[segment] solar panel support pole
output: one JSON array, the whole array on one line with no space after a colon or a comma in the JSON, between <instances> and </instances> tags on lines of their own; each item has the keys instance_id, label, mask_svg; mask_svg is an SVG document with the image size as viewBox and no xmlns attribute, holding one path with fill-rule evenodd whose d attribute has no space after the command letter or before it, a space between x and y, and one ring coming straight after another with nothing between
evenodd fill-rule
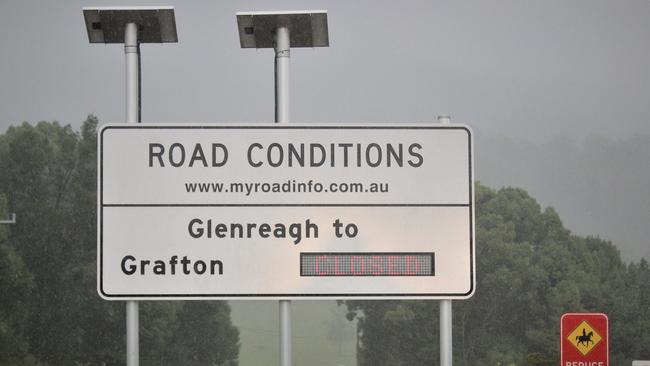
<instances>
[{"instance_id":1,"label":"solar panel support pole","mask_svg":"<svg viewBox=\"0 0 650 366\"><path fill-rule=\"evenodd\" d=\"M274 38L275 60L275 123L289 123L289 75L290 45L289 28L285 26L281 26L276 29ZM280 366L292 366L292 347L291 300L279 300L280 359Z\"/></svg>"},{"instance_id":2,"label":"solar panel support pole","mask_svg":"<svg viewBox=\"0 0 650 366\"><path fill-rule=\"evenodd\" d=\"M440 366L453 366L453 355L452 332L452 300L448 299L440 300L439 308L440 326ZM450 116L446 115L441 115L437 117L440 124L446 125L450 124Z\"/></svg>"},{"instance_id":3,"label":"solar panel support pole","mask_svg":"<svg viewBox=\"0 0 650 366\"><path fill-rule=\"evenodd\" d=\"M125 7L83 7L83 13L89 42L108 44L123 43L125 55L125 123L137 123L141 122L140 43L177 43L178 41L173 7L137 6L127 6ZM126 366L139 366L139 302L128 300L126 304ZM101 216L101 207L98 212Z\"/></svg>"},{"instance_id":4,"label":"solar panel support pole","mask_svg":"<svg viewBox=\"0 0 650 366\"><path fill-rule=\"evenodd\" d=\"M275 52L275 119L276 123L289 123L289 72L290 50L290 40L288 27L278 27L274 38L275 42L274 46Z\"/></svg>"},{"instance_id":5,"label":"solar panel support pole","mask_svg":"<svg viewBox=\"0 0 650 366\"><path fill-rule=\"evenodd\" d=\"M289 123L289 73L290 47L329 47L329 39L327 25L327 11L321 10L307 11L240 12L236 13L241 48L273 48L275 52L275 123ZM279 340L280 366L292 366L292 347L291 300L279 300Z\"/></svg>"},{"instance_id":6,"label":"solar panel support pole","mask_svg":"<svg viewBox=\"0 0 650 366\"><path fill-rule=\"evenodd\" d=\"M124 49L126 61L126 123L139 123L139 74L140 70L139 59L138 29L136 23L127 23L125 27ZM126 356L127 366L139 366L139 305L137 301L127 301L126 306L126 333L127 352Z\"/></svg>"}]
</instances>

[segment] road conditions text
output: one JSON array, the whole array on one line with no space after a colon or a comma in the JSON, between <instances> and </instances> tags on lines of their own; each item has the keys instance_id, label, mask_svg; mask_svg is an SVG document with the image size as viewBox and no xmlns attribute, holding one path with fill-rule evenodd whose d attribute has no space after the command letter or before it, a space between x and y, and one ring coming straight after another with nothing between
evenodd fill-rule
<instances>
[{"instance_id":1,"label":"road conditions text","mask_svg":"<svg viewBox=\"0 0 650 366\"><path fill-rule=\"evenodd\" d=\"M385 144L371 143L367 144L341 143L332 143L327 145L318 143L281 144L273 143L266 145L256 142L248 145L246 158L248 163L251 167L258 168L264 166L275 167L359 167L366 166L375 168L380 166L393 167L402 167L406 166L417 167L423 165L422 145L418 143L405 144L401 143L394 144L390 143ZM149 144L148 167L193 167L197 166L218 168L226 166L229 158L229 151L226 145L219 143L187 145L179 142L168 144L153 142Z\"/></svg>"}]
</instances>

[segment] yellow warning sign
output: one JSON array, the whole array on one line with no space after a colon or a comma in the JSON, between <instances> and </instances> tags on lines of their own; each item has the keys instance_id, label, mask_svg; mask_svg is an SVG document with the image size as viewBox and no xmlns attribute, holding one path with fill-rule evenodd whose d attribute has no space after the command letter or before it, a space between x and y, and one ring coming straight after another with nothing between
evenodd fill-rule
<instances>
[{"instance_id":1,"label":"yellow warning sign","mask_svg":"<svg viewBox=\"0 0 650 366\"><path fill-rule=\"evenodd\" d=\"M568 341L576 347L583 355L587 355L602 339L602 338L586 321L582 321L574 331L570 333L567 337Z\"/></svg>"}]
</instances>

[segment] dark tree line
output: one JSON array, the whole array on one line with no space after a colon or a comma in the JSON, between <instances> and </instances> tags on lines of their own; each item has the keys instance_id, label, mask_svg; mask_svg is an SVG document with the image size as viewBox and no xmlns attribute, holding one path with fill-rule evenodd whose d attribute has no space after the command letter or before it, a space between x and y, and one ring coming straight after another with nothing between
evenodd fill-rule
<instances>
[{"instance_id":1,"label":"dark tree line","mask_svg":"<svg viewBox=\"0 0 650 366\"><path fill-rule=\"evenodd\" d=\"M97 119L90 116L78 133L57 123L21 124L0 135L0 220L15 211L18 215L17 225L0 225L0 365L124 365L125 303L102 301L96 293L96 261ZM612 365L629 364L631 359L650 359L650 268L646 260L625 264L613 244L597 238L576 236L566 229L553 209L542 210L537 202L521 189L507 188L496 191L478 184L476 188L476 223L477 293L470 300L454 302L454 360L457 365L557 365L559 358L559 319L563 312L595 311L608 313L610 320ZM230 321L230 310L226 302L141 302L141 364L149 365L236 365L238 356L238 333ZM436 364L438 357L438 304L434 301L346 301L350 318L359 318L359 343L358 356L360 365L380 366Z\"/></svg>"},{"instance_id":2,"label":"dark tree line","mask_svg":"<svg viewBox=\"0 0 650 366\"><path fill-rule=\"evenodd\" d=\"M0 365L119 365L125 363L125 303L103 301L96 292L97 188L97 118L90 116L77 134L71 127L53 123L41 122L34 126L27 123L9 128L0 138L0 218L8 217L10 212L17 212L17 224L0 226ZM195 302L142 302L140 306L140 356L142 365L236 365L238 356L238 331L230 323L230 309L227 303L216 301Z\"/></svg>"},{"instance_id":3,"label":"dark tree line","mask_svg":"<svg viewBox=\"0 0 650 366\"><path fill-rule=\"evenodd\" d=\"M650 359L650 268L646 260L626 264L621 260L619 252L611 243L598 238L574 236L564 227L556 212L550 208L542 211L538 203L522 189L505 188L498 191L476 184L476 232L477 292L470 300L455 301L453 307L454 363L462 366L485 365L521 365L554 366L559 363L559 317L566 312L605 312L610 318L611 365L629 365L633 359ZM437 364L438 356L438 303L434 301L346 301L350 319L358 317L359 346L358 353L359 364L369 366L426 365Z\"/></svg>"}]
</instances>

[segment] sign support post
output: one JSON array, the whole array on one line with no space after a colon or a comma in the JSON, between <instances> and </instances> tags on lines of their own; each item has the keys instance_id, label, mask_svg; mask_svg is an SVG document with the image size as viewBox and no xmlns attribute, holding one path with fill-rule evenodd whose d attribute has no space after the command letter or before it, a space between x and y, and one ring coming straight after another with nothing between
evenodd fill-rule
<instances>
[{"instance_id":1,"label":"sign support post","mask_svg":"<svg viewBox=\"0 0 650 366\"><path fill-rule=\"evenodd\" d=\"M262 12L236 13L237 17L241 48L274 48L275 54L275 123L289 123L289 72L290 50L291 46L300 47L327 47L329 43L327 25L327 11L281 11L277 12ZM291 300L279 300L280 366L292 366L291 327Z\"/></svg>"},{"instance_id":2,"label":"sign support post","mask_svg":"<svg viewBox=\"0 0 650 366\"><path fill-rule=\"evenodd\" d=\"M286 25L276 29L274 44L275 54L275 123L289 123L289 72L290 50L290 44L289 29Z\"/></svg>"},{"instance_id":3,"label":"sign support post","mask_svg":"<svg viewBox=\"0 0 650 366\"><path fill-rule=\"evenodd\" d=\"M289 73L290 47L289 28L286 26L281 26L276 29L274 42L275 56L275 123L289 123ZM291 300L279 300L279 318L280 348L280 366L292 366L292 343Z\"/></svg>"},{"instance_id":4,"label":"sign support post","mask_svg":"<svg viewBox=\"0 0 650 366\"><path fill-rule=\"evenodd\" d=\"M91 7L83 8L84 19L90 43L123 43L125 56L125 122L131 124L141 123L140 96L140 43L156 43L177 42L174 7L157 7L145 6L143 7ZM129 300L126 303L126 366L139 366L139 301Z\"/></svg>"},{"instance_id":5,"label":"sign support post","mask_svg":"<svg viewBox=\"0 0 650 366\"><path fill-rule=\"evenodd\" d=\"M452 330L452 300L441 300L440 303L440 366L452 366L453 362Z\"/></svg>"},{"instance_id":6,"label":"sign support post","mask_svg":"<svg viewBox=\"0 0 650 366\"><path fill-rule=\"evenodd\" d=\"M452 332L452 300L448 299L440 301L439 307L440 327L440 366L453 366L453 355ZM440 124L446 125L450 124L450 116L446 115L441 115L437 117Z\"/></svg>"},{"instance_id":7,"label":"sign support post","mask_svg":"<svg viewBox=\"0 0 650 366\"><path fill-rule=\"evenodd\" d=\"M141 122L139 116L140 103L139 92L139 74L140 72L138 59L139 57L138 32L136 23L127 23L124 32L124 48L126 64L126 123L137 123ZM127 366L139 366L139 302L130 300L126 302L126 320Z\"/></svg>"}]
</instances>

